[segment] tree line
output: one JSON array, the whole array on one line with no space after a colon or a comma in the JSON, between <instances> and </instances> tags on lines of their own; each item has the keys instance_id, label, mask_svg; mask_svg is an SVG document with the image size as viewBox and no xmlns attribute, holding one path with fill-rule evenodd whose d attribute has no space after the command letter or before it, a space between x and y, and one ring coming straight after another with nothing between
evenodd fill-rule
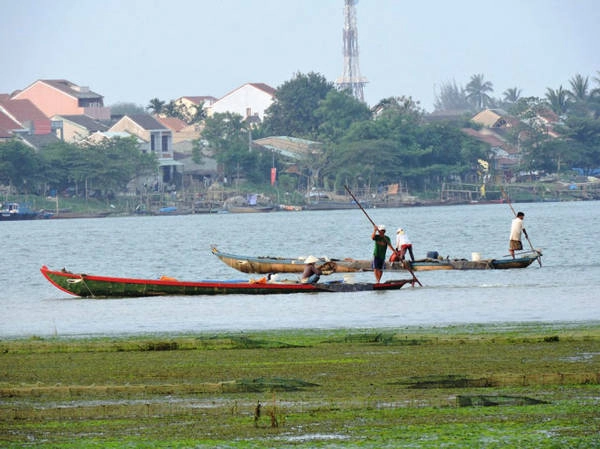
<instances>
[{"instance_id":1,"label":"tree line","mask_svg":"<svg viewBox=\"0 0 600 449\"><path fill-rule=\"evenodd\" d=\"M105 139L97 143L76 144L64 142L58 142L48 145L38 152L22 142L16 139L0 144L0 184L7 186L13 193L47 195L55 193L69 193L85 197L97 195L104 198L119 194L125 191L129 182L139 176L149 173L156 173L158 163L155 154L140 152L137 140L133 137L123 138Z\"/></svg>"},{"instance_id":2,"label":"tree line","mask_svg":"<svg viewBox=\"0 0 600 449\"><path fill-rule=\"evenodd\" d=\"M256 188L269 186L271 167L278 168L278 187L287 191L302 190L314 187L343 192L343 185L371 188L392 183L400 183L415 192L438 189L443 182L469 182L478 178L479 160L491 161L490 147L463 132L464 128L480 128L470 120L475 113L485 108L498 108L519 119L517 125L507 129L504 137L522 152L521 170L563 173L578 167L581 173L590 174L600 167L600 76L591 78L576 74L569 82L569 88L547 89L545 98L523 97L519 87L507 89L500 98L493 97L493 85L480 74L473 75L464 88L453 82L442 85L435 99L436 111L461 111L450 119L433 121L414 99L404 96L384 98L371 108L353 97L349 91L340 91L321 74L311 72L297 74L277 88L272 105L267 109L262 123L247 121L237 114L219 113L207 118L201 108L191 115L173 101L165 102L154 97L145 109L150 112L181 118L189 123L202 123L202 137L194 143L194 159L199 163L203 157L214 157L221 167L223 178L233 180L242 179ZM104 195L122 192L133 178L149 170L156 170L156 160L152 155L140 153L134 138L107 140L100 143L70 144L62 142L50 145L38 153L16 140L0 144L0 182L22 193L45 193L49 190L75 189L79 192L99 192ZM287 136L319 142L322 150L293 159L273 151L260 151L251 141L268 136ZM547 122L540 119L548 109L560 117L552 135ZM130 104L121 104L122 109L132 108Z\"/></svg>"},{"instance_id":3,"label":"tree line","mask_svg":"<svg viewBox=\"0 0 600 449\"><path fill-rule=\"evenodd\" d=\"M569 172L574 168L591 175L600 165L600 77L593 78L596 87L592 87L589 78L577 75L570 80L570 89L548 89L545 98L522 97L519 87L507 89L501 98L493 98L493 85L480 74L474 75L463 89L454 82L443 85L436 97L436 111L460 111L453 118L439 121L431 120L417 101L405 96L385 98L371 108L354 98L349 91L340 91L320 74L312 73L298 73L276 90L274 103L267 109L264 121L257 126L243 121L241 116L233 114L217 114L204 120L203 142L212 150L228 176L234 178L241 172L245 178L260 184L268 181L269 168L276 156L253 151L247 146L248 133L257 138L267 136L290 136L322 142L322 152L306 156L300 161L286 161L295 164L300 177L280 175L280 186L290 190L305 182L316 187L343 192L343 185L350 184L360 187L373 187L384 184L399 183L416 192L439 189L442 182L472 182L478 179L479 160L490 161L493 157L489 147L463 132L464 128L481 128L470 120L475 113L486 108L502 109L519 120L516 125L506 129L503 137L522 152L519 170L554 173ZM559 117L552 129L543 118L549 110ZM277 156L279 169L286 167L284 158ZM562 100L556 102L557 91Z\"/></svg>"}]
</instances>

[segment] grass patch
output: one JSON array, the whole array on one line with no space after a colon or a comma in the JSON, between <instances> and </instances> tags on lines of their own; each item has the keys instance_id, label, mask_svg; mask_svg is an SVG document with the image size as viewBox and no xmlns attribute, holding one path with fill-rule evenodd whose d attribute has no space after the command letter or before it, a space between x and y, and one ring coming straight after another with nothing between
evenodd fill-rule
<instances>
[{"instance_id":1,"label":"grass patch","mask_svg":"<svg viewBox=\"0 0 600 449\"><path fill-rule=\"evenodd\" d=\"M518 326L474 326L372 330L280 331L248 334L156 335L115 338L36 338L0 341L0 447L129 447L133 448L274 447L462 447L595 447L599 441L600 325L526 325Z\"/></svg>"}]
</instances>

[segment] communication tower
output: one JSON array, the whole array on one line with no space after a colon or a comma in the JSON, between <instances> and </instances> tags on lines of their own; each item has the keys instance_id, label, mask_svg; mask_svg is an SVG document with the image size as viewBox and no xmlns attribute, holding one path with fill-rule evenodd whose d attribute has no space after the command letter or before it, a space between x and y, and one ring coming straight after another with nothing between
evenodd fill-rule
<instances>
[{"instance_id":1,"label":"communication tower","mask_svg":"<svg viewBox=\"0 0 600 449\"><path fill-rule=\"evenodd\" d=\"M343 75L335 81L340 89L350 89L354 97L364 102L364 94L363 90L364 86L367 82L366 78L362 77L360 73L359 64L358 35L356 19L356 10L355 6L359 0L345 0L345 5L344 12L345 22L343 32L344 62Z\"/></svg>"}]
</instances>

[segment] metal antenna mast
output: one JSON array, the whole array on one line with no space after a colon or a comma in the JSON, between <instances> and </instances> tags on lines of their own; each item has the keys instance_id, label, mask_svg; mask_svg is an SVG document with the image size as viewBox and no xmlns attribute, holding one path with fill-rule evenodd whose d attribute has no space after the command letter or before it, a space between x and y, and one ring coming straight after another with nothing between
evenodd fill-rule
<instances>
[{"instance_id":1,"label":"metal antenna mast","mask_svg":"<svg viewBox=\"0 0 600 449\"><path fill-rule=\"evenodd\" d=\"M358 35L356 20L356 10L355 6L359 0L345 0L345 6L344 10L345 22L343 31L344 59L343 75L335 81L340 89L350 89L354 97L364 102L364 95L363 90L364 86L367 82L366 78L361 77L359 66Z\"/></svg>"}]
</instances>

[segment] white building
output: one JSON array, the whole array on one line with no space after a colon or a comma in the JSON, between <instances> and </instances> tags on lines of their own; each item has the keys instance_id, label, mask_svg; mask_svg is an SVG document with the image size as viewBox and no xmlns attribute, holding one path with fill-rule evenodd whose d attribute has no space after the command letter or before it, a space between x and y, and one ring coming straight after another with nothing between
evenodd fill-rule
<instances>
[{"instance_id":1,"label":"white building","mask_svg":"<svg viewBox=\"0 0 600 449\"><path fill-rule=\"evenodd\" d=\"M265 111L273 102L276 89L273 88L263 83L247 83L230 92L212 104L208 109L208 115L211 116L217 113L235 113L240 115L245 119L252 117L258 117L262 122Z\"/></svg>"}]
</instances>

